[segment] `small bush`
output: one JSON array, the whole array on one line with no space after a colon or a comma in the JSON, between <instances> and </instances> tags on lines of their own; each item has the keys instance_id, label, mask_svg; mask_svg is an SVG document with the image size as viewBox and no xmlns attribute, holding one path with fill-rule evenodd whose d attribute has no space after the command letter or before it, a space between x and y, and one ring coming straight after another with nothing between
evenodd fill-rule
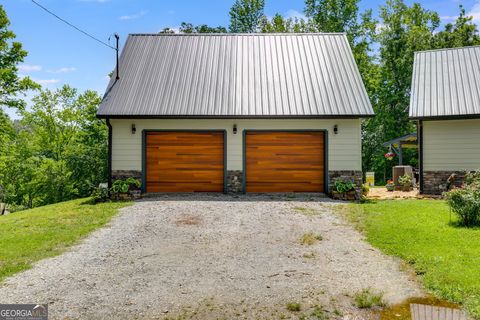
<instances>
[{"instance_id":1,"label":"small bush","mask_svg":"<svg viewBox=\"0 0 480 320\"><path fill-rule=\"evenodd\" d=\"M94 189L91 196L94 202L95 203L104 202L108 201L110 197L110 193L108 188L108 184L101 184L96 188Z\"/></svg>"},{"instance_id":2,"label":"small bush","mask_svg":"<svg viewBox=\"0 0 480 320\"><path fill-rule=\"evenodd\" d=\"M465 183L464 188L450 190L446 195L447 202L452 210L458 217L460 221L460 224L469 227L480 225L480 170L475 172L467 172L465 176Z\"/></svg>"},{"instance_id":3,"label":"small bush","mask_svg":"<svg viewBox=\"0 0 480 320\"><path fill-rule=\"evenodd\" d=\"M287 303L286 307L287 309L288 310L293 312L297 312L301 310L301 305L299 303L295 303L293 302L291 303Z\"/></svg>"},{"instance_id":4,"label":"small bush","mask_svg":"<svg viewBox=\"0 0 480 320\"><path fill-rule=\"evenodd\" d=\"M383 300L383 294L376 294L371 292L370 289L365 289L361 291L356 293L355 294L354 296L355 306L362 309L373 308L371 307L381 306L379 307L385 306L385 304Z\"/></svg>"}]
</instances>

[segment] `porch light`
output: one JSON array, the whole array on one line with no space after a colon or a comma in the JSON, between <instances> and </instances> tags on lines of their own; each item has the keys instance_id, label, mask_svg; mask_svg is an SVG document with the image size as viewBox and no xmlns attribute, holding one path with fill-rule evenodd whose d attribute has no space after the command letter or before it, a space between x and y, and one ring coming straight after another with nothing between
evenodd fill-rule
<instances>
[{"instance_id":1,"label":"porch light","mask_svg":"<svg viewBox=\"0 0 480 320\"><path fill-rule=\"evenodd\" d=\"M235 123L233 126L233 134L237 134L237 126Z\"/></svg>"},{"instance_id":2,"label":"porch light","mask_svg":"<svg viewBox=\"0 0 480 320\"><path fill-rule=\"evenodd\" d=\"M132 134L135 134L136 132L136 128L135 124L132 124L131 129Z\"/></svg>"},{"instance_id":3,"label":"porch light","mask_svg":"<svg viewBox=\"0 0 480 320\"><path fill-rule=\"evenodd\" d=\"M333 132L334 130L334 134L338 134L338 125L334 125Z\"/></svg>"}]
</instances>

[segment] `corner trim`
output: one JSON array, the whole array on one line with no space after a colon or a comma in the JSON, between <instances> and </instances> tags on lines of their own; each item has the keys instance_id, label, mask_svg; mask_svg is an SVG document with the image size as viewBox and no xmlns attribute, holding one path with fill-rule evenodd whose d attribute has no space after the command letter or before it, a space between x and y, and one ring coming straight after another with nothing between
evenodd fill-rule
<instances>
[{"instance_id":1,"label":"corner trim","mask_svg":"<svg viewBox=\"0 0 480 320\"><path fill-rule=\"evenodd\" d=\"M146 149L146 138L148 133L155 132L178 132L189 133L216 132L223 133L223 142L224 146L223 159L224 168L223 173L223 193L227 193L227 129L211 129L213 130L205 129L196 130L180 129L143 129L142 132L142 193L147 193L146 186L147 183L146 178L147 174Z\"/></svg>"},{"instance_id":2,"label":"corner trim","mask_svg":"<svg viewBox=\"0 0 480 320\"><path fill-rule=\"evenodd\" d=\"M111 188L112 184L112 137L112 133L113 129L109 118L106 118L106 122L108 129L108 142L107 161L108 181L108 187Z\"/></svg>"},{"instance_id":3,"label":"corner trim","mask_svg":"<svg viewBox=\"0 0 480 320\"><path fill-rule=\"evenodd\" d=\"M328 154L329 140L328 133L328 129L243 129L242 149L243 149L242 159L243 165L243 193L246 194L246 186L247 182L246 177L246 169L247 171L246 162L246 136L248 132L290 132L294 133L311 132L322 132L324 135L324 189L323 193L329 194L329 184Z\"/></svg>"},{"instance_id":4,"label":"corner trim","mask_svg":"<svg viewBox=\"0 0 480 320\"><path fill-rule=\"evenodd\" d=\"M424 145L423 132L424 134L423 121L419 119L417 126L419 146L419 169L420 189L420 193L423 194L424 192Z\"/></svg>"}]
</instances>

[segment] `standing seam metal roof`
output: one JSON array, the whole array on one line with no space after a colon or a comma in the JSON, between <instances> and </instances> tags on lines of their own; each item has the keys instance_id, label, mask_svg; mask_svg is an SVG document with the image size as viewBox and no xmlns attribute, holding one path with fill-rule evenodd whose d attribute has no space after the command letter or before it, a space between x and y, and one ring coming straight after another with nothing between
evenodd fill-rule
<instances>
[{"instance_id":1,"label":"standing seam metal roof","mask_svg":"<svg viewBox=\"0 0 480 320\"><path fill-rule=\"evenodd\" d=\"M480 117L480 46L468 47L417 52L415 56L412 80L412 88L409 114L411 118L420 119L424 118L459 117Z\"/></svg>"},{"instance_id":2,"label":"standing seam metal roof","mask_svg":"<svg viewBox=\"0 0 480 320\"><path fill-rule=\"evenodd\" d=\"M345 34L234 34L180 35L133 34L128 37L120 58L120 79L116 82L113 75L97 116L166 117L170 116L181 117L334 117L351 116L356 117L373 115L373 111Z\"/></svg>"}]
</instances>

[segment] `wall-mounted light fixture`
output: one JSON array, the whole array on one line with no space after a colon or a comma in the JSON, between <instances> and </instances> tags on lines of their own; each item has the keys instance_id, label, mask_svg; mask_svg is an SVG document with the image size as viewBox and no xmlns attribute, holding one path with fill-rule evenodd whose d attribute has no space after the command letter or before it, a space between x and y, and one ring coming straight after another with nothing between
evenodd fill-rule
<instances>
[{"instance_id":1,"label":"wall-mounted light fixture","mask_svg":"<svg viewBox=\"0 0 480 320\"><path fill-rule=\"evenodd\" d=\"M334 125L333 132L334 130L334 134L338 134L338 125Z\"/></svg>"},{"instance_id":2,"label":"wall-mounted light fixture","mask_svg":"<svg viewBox=\"0 0 480 320\"><path fill-rule=\"evenodd\" d=\"M235 123L233 126L233 134L237 134L237 126Z\"/></svg>"},{"instance_id":3,"label":"wall-mounted light fixture","mask_svg":"<svg viewBox=\"0 0 480 320\"><path fill-rule=\"evenodd\" d=\"M136 132L136 128L135 124L132 124L131 129L132 134L135 134Z\"/></svg>"}]
</instances>

